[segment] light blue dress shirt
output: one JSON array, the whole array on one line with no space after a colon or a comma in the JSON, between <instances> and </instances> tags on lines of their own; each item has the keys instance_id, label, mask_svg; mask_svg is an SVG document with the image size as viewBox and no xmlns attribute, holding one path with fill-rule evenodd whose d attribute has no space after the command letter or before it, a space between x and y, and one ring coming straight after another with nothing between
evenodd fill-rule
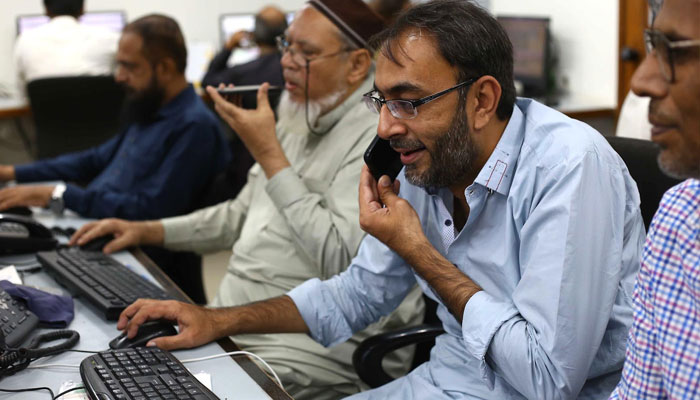
<instances>
[{"instance_id":1,"label":"light blue dress shirt","mask_svg":"<svg viewBox=\"0 0 700 400\"><path fill-rule=\"evenodd\" d=\"M438 337L429 361L406 376L380 388L355 395L354 399L470 398L509 399L607 398L618 381L624 358L627 333L632 320L632 293L645 233L639 206L639 192L622 160L596 130L529 99L519 99L509 122L491 157L465 193L471 212L461 232L455 232L451 217L453 197L447 188L425 190L409 184L401 173L401 196L410 202L418 214L427 237L436 249L483 289L468 301L461 321L456 320L429 285L395 253L373 237L366 236L349 270L324 282L314 278L289 292L315 339L328 347L343 341L372 322L392 311L417 281L426 295L439 302L438 315L447 333Z\"/></svg>"}]
</instances>

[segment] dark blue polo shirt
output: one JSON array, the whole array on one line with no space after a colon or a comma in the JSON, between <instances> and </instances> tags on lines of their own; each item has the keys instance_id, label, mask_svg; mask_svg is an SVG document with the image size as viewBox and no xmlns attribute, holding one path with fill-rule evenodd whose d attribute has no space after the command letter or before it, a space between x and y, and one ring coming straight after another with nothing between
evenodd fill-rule
<instances>
[{"instance_id":1,"label":"dark blue polo shirt","mask_svg":"<svg viewBox=\"0 0 700 400\"><path fill-rule=\"evenodd\" d=\"M160 218L182 214L191 210L197 198L217 173L223 170L231 158L229 149L221 132L217 118L205 105L190 86L161 108L154 122L147 124L132 124L123 132L98 147L16 167L16 178L18 182L61 180L69 182L90 182L85 188L69 183L64 195L65 206L83 216L92 218L117 217L135 220Z\"/></svg>"}]
</instances>

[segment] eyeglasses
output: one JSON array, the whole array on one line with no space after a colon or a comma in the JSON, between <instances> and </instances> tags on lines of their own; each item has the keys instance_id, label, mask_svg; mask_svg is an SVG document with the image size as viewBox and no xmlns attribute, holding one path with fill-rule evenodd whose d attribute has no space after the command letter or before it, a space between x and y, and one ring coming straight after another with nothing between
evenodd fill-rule
<instances>
[{"instance_id":1,"label":"eyeglasses","mask_svg":"<svg viewBox=\"0 0 700 400\"><path fill-rule=\"evenodd\" d=\"M644 37L646 48L648 54L655 53L661 71L664 77L669 83L673 83L675 80L674 53L678 57L678 50L694 47L700 47L700 40L692 40L670 41L661 31L648 29L644 31Z\"/></svg>"},{"instance_id":2,"label":"eyeglasses","mask_svg":"<svg viewBox=\"0 0 700 400\"><path fill-rule=\"evenodd\" d=\"M377 93L375 89L363 95L363 101L368 108L374 113L379 114L384 103L394 118L401 119L414 119L417 115L417 107L432 101L459 88L460 88L471 84L479 78L471 78L452 87L434 94L415 100L396 99L394 100L386 100L382 98L372 96L373 93Z\"/></svg>"},{"instance_id":3,"label":"eyeglasses","mask_svg":"<svg viewBox=\"0 0 700 400\"><path fill-rule=\"evenodd\" d=\"M333 57L343 53L351 51L351 49L342 49L336 52L330 54L322 55L314 57L309 57L305 56L298 50L292 49L290 41L289 43L284 35L280 35L275 38L278 49L282 55L289 52L292 60L297 66L302 67L306 67L310 62L315 61L321 59Z\"/></svg>"}]
</instances>

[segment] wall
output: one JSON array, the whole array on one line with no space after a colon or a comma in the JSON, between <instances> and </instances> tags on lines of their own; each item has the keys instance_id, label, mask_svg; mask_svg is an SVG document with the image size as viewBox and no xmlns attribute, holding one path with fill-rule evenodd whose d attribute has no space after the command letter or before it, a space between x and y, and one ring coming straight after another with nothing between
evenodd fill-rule
<instances>
[{"instance_id":1,"label":"wall","mask_svg":"<svg viewBox=\"0 0 700 400\"><path fill-rule=\"evenodd\" d=\"M495 14L510 15L547 16L551 17L551 29L559 47L559 80L578 102L608 108L616 108L618 27L618 2L609 0L591 0L584 2L553 0L490 0L490 7ZM305 0L201 0L86 0L86 10L125 10L130 20L151 12L161 12L172 16L180 22L188 43L205 42L215 45L219 44L218 19L219 14L233 12L254 12L266 4L276 4L286 10L294 10L303 6ZM0 4L0 55L0 84L14 89L14 69L11 56L15 37L15 17L20 14L43 13L42 0L2 0Z\"/></svg>"},{"instance_id":2,"label":"wall","mask_svg":"<svg viewBox=\"0 0 700 400\"><path fill-rule=\"evenodd\" d=\"M615 108L617 104L618 38L618 1L609 0L569 1L553 0L491 0L491 10L497 15L509 15L549 17L551 21L550 29L558 47L559 54L558 81L563 84L568 92L580 102L607 108Z\"/></svg>"}]
</instances>

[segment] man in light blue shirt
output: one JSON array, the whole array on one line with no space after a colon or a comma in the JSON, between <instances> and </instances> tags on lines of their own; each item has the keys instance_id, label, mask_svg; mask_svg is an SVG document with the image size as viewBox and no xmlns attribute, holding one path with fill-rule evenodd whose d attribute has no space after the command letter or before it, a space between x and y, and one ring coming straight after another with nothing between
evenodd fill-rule
<instances>
[{"instance_id":1,"label":"man in light blue shirt","mask_svg":"<svg viewBox=\"0 0 700 400\"><path fill-rule=\"evenodd\" d=\"M511 399L605 398L617 383L624 358L627 331L632 320L631 295L644 235L637 188L620 158L597 131L529 99L515 100L512 78L512 49L506 35L496 21L479 7L462 0L441 0L414 6L381 36L374 90L364 96L367 104L381 115L377 133L399 152L405 168L393 185L385 175L377 183L365 167L360 184L360 224L368 234L346 272L325 281L311 279L284 296L245 306L212 310L171 302L139 301L125 310L117 326L132 335L144 320L163 317L177 320L183 328L177 336L155 340L152 344L168 348L198 345L222 336L250 332L306 332L323 345L334 346L394 309L417 281L424 293L438 302L438 315L447 333L437 338L430 360L409 374L375 390L353 396L357 399L431 399L464 398Z\"/></svg>"}]
</instances>

